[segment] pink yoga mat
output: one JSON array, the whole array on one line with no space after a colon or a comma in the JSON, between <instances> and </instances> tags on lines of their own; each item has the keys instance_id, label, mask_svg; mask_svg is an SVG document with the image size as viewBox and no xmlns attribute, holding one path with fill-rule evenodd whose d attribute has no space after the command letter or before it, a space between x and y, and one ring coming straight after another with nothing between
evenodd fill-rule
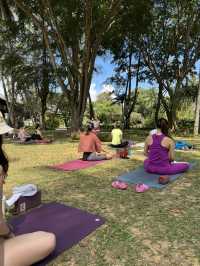
<instances>
[{"instance_id":1,"label":"pink yoga mat","mask_svg":"<svg viewBox=\"0 0 200 266\"><path fill-rule=\"evenodd\" d=\"M42 140L36 140L36 144L51 144L52 142L52 140L48 140L44 139Z\"/></svg>"},{"instance_id":2,"label":"pink yoga mat","mask_svg":"<svg viewBox=\"0 0 200 266\"><path fill-rule=\"evenodd\" d=\"M60 164L58 164L53 166L49 166L49 168L57 170L66 171L71 171L75 170L84 169L90 167L91 167L100 163L104 162L104 160L98 161L88 161L78 160L75 160L67 162Z\"/></svg>"}]
</instances>

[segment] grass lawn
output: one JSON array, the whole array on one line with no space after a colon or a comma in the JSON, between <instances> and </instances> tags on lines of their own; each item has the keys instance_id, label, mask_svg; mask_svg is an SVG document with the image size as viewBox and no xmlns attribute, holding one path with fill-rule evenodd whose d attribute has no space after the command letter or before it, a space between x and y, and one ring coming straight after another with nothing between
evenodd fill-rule
<instances>
[{"instance_id":1,"label":"grass lawn","mask_svg":"<svg viewBox=\"0 0 200 266\"><path fill-rule=\"evenodd\" d=\"M43 202L56 201L94 213L98 214L106 218L106 223L74 247L62 254L59 258L49 265L77 266L130 266L143 266L147 265L160 266L176 265L181 266L200 265L200 177L199 173L200 169L199 162L196 167L173 183L169 184L167 188L160 190L152 189L143 194L136 193L130 188L125 191L119 191L111 188L111 183L114 178L124 172L135 168L142 163L143 158L142 151L136 150L131 160L112 160L88 169L74 172L57 172L48 169L44 166L77 158L77 142L71 142L63 140L49 145L27 145L5 144L5 149L10 159L10 166L9 175L5 188L5 195L10 196L12 186L28 183L37 184L42 190ZM199 160L200 151L189 151L187 152L177 152L178 159L185 160ZM200 143L200 138L195 138L192 143Z\"/></svg>"}]
</instances>

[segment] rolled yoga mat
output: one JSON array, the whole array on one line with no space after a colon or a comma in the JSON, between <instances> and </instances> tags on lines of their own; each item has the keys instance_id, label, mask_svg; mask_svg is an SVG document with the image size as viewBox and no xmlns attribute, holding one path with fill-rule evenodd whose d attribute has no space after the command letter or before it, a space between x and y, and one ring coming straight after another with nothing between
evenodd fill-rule
<instances>
[{"instance_id":1,"label":"rolled yoga mat","mask_svg":"<svg viewBox=\"0 0 200 266\"><path fill-rule=\"evenodd\" d=\"M94 166L105 161L106 160L96 161L88 161L78 160L75 160L67 162L64 163L51 166L47 166L50 168L56 170L67 171L71 171L83 169Z\"/></svg>"},{"instance_id":2,"label":"rolled yoga mat","mask_svg":"<svg viewBox=\"0 0 200 266\"><path fill-rule=\"evenodd\" d=\"M147 173L142 165L140 168L139 166L136 170L126 173L125 173L118 177L117 180L119 180L129 184L137 184L142 183L147 185L152 188L155 188L160 189L165 187L172 181L176 180L179 176L183 175L185 173L181 173L173 175L166 175L170 177L170 181L168 184L163 185L158 183L158 178L162 175L157 174Z\"/></svg>"},{"instance_id":3,"label":"rolled yoga mat","mask_svg":"<svg viewBox=\"0 0 200 266\"><path fill-rule=\"evenodd\" d=\"M33 265L36 266L43 266L54 259L58 256L63 252L79 242L82 239L94 231L100 226L105 223L105 219L97 215L91 214L82 210L57 203L48 203L25 214L11 219L10 223L14 227L14 231L15 235L19 235L27 233L31 233L37 231L44 231L54 233L56 236L56 248L52 254L45 259Z\"/></svg>"}]
</instances>

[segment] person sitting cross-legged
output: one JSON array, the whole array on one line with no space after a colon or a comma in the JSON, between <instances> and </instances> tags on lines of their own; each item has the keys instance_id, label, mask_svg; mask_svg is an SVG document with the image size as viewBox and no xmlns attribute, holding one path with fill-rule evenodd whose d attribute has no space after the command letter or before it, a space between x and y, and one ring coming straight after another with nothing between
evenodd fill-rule
<instances>
[{"instance_id":1,"label":"person sitting cross-legged","mask_svg":"<svg viewBox=\"0 0 200 266\"><path fill-rule=\"evenodd\" d=\"M93 131L93 126L89 125L88 124L86 131L80 133L80 141L78 149L78 151L83 153L83 155L82 159L84 160L91 161L95 161L111 159L112 157L111 155L107 154L105 150L102 149L101 141Z\"/></svg>"},{"instance_id":2,"label":"person sitting cross-legged","mask_svg":"<svg viewBox=\"0 0 200 266\"><path fill-rule=\"evenodd\" d=\"M149 135L146 139L144 149L144 155L148 157L144 162L144 167L147 172L164 175L170 175L179 173L184 172L189 168L190 164L186 162L174 162L175 158L174 149L175 151L175 145L173 140L169 135L169 125L167 120L163 118L162 118L158 120L157 125L157 129L153 135Z\"/></svg>"},{"instance_id":3,"label":"person sitting cross-legged","mask_svg":"<svg viewBox=\"0 0 200 266\"><path fill-rule=\"evenodd\" d=\"M111 147L116 148L123 148L128 146L129 142L127 141L123 141L123 134L121 128L120 130L120 126L119 123L115 123L114 126L114 127L111 133L112 139Z\"/></svg>"},{"instance_id":4,"label":"person sitting cross-legged","mask_svg":"<svg viewBox=\"0 0 200 266\"><path fill-rule=\"evenodd\" d=\"M17 136L20 141L23 142L29 141L31 138L31 137L26 131L25 127L20 127L18 132L18 136Z\"/></svg>"}]
</instances>

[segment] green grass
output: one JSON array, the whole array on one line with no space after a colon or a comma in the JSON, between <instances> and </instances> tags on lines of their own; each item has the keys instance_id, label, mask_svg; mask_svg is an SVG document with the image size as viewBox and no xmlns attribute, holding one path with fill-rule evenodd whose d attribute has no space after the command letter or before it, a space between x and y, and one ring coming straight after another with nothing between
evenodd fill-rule
<instances>
[{"instance_id":1,"label":"green grass","mask_svg":"<svg viewBox=\"0 0 200 266\"><path fill-rule=\"evenodd\" d=\"M5 190L6 195L10 196L12 186L27 183L35 183L42 189L43 202L57 201L72 206L106 217L106 223L101 227L62 255L49 266L75 266L109 266L143 266L147 265L160 266L200 265L200 189L199 162L196 167L163 190L156 190L152 189L143 194L135 193L131 187L126 191L119 191L111 188L111 182L120 174L131 169L135 169L143 160L142 151L136 150L131 160L112 160L88 169L74 172L58 172L50 170L44 166L77 158L77 142L71 142L62 140L49 145L25 145L6 144L5 149L10 159L10 168ZM196 151L177 152L178 159L185 160L199 160L200 152ZM192 139L194 144L199 143L200 138Z\"/></svg>"}]
</instances>

